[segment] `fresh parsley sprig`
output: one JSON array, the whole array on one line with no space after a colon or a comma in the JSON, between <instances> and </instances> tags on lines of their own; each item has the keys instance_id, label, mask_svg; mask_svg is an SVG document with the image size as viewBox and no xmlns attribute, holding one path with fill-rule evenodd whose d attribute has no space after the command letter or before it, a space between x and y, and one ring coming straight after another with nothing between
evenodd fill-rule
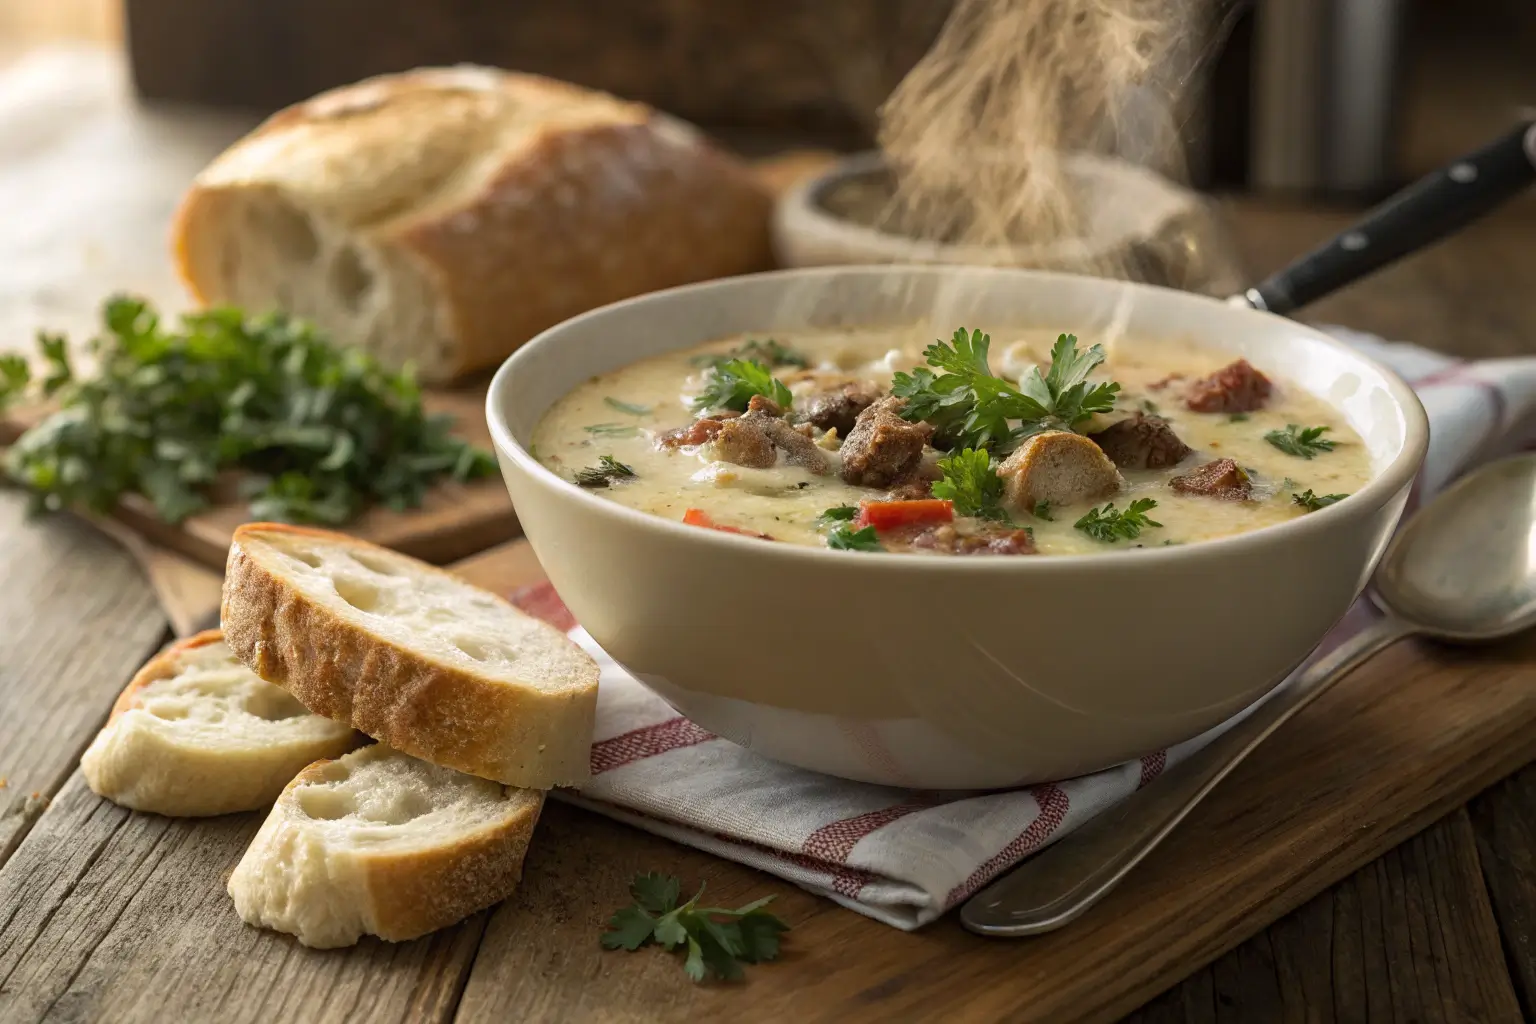
<instances>
[{"instance_id":1,"label":"fresh parsley sprig","mask_svg":"<svg viewBox=\"0 0 1536 1024\"><path fill-rule=\"evenodd\" d=\"M98 370L88 378L74 374L63 336L40 334L38 342L46 373L37 383L42 394L57 397L60 408L17 440L5 460L7 474L33 491L35 507L51 510L74 506L105 513L128 493L148 497L162 519L175 523L209 505L208 488L226 470L242 470L253 516L270 519L340 525L375 503L398 509L418 505L435 481L486 476L496 471L493 456L452 435L452 418L426 415L420 389L409 373L392 373L360 350L337 347L313 326L279 314L251 317L231 307L186 315L173 326L140 298L111 298L103 308L104 331L90 344ZM31 376L25 365L8 359L0 369L0 390L16 398Z\"/></svg>"},{"instance_id":2,"label":"fresh parsley sprig","mask_svg":"<svg viewBox=\"0 0 1536 1024\"><path fill-rule=\"evenodd\" d=\"M1109 543L1138 538L1144 528L1163 526L1146 515L1158 504L1153 498L1135 499L1122 511L1115 509L1111 502L1101 508L1093 508L1075 523L1074 527L1100 542Z\"/></svg>"},{"instance_id":3,"label":"fresh parsley sprig","mask_svg":"<svg viewBox=\"0 0 1536 1024\"><path fill-rule=\"evenodd\" d=\"M753 395L763 395L782 409L787 409L792 405L793 397L787 386L773 376L770 369L762 363L749 360L731 359L714 366L709 373L703 389L692 403L696 412L723 409L745 412Z\"/></svg>"},{"instance_id":4,"label":"fresh parsley sprig","mask_svg":"<svg viewBox=\"0 0 1536 1024\"><path fill-rule=\"evenodd\" d=\"M1313 490L1309 488L1302 492L1292 494L1292 502L1302 507L1308 512L1316 511L1345 499L1350 495L1340 493L1321 495L1315 495Z\"/></svg>"},{"instance_id":5,"label":"fresh parsley sprig","mask_svg":"<svg viewBox=\"0 0 1536 1024\"><path fill-rule=\"evenodd\" d=\"M879 552L884 550L878 538L878 533L874 526L867 526L856 530L852 523L843 523L830 530L827 539L827 545L830 549L866 552Z\"/></svg>"},{"instance_id":6,"label":"fresh parsley sprig","mask_svg":"<svg viewBox=\"0 0 1536 1024\"><path fill-rule=\"evenodd\" d=\"M573 476L574 482L583 487L594 488L608 487L618 480L633 478L637 475L631 467L614 459L611 455L601 455L597 465L579 470Z\"/></svg>"},{"instance_id":7,"label":"fresh parsley sprig","mask_svg":"<svg viewBox=\"0 0 1536 1024\"><path fill-rule=\"evenodd\" d=\"M1037 501L1032 511L1033 516L1044 521L1054 521L1052 510L1051 502L1045 500Z\"/></svg>"},{"instance_id":8,"label":"fresh parsley sprig","mask_svg":"<svg viewBox=\"0 0 1536 1024\"><path fill-rule=\"evenodd\" d=\"M1010 518L1001 503L1004 491L1004 483L992 466L991 458L985 450L966 448L940 459L937 464L943 476L931 486L934 498L947 499L953 503L954 512L959 515L1006 522Z\"/></svg>"},{"instance_id":9,"label":"fresh parsley sprig","mask_svg":"<svg viewBox=\"0 0 1536 1024\"><path fill-rule=\"evenodd\" d=\"M1332 429L1327 426L1316 426L1303 428L1296 424L1288 424L1284 430L1274 430L1265 434L1264 439L1274 447L1290 455L1309 460L1322 453L1334 450L1338 442L1323 438L1322 435Z\"/></svg>"},{"instance_id":10,"label":"fresh parsley sprig","mask_svg":"<svg viewBox=\"0 0 1536 1024\"><path fill-rule=\"evenodd\" d=\"M636 876L629 889L634 902L613 914L601 939L602 948L635 951L652 942L669 951L685 949L684 972L697 983L712 975L723 980L737 980L743 976L741 965L775 960L780 950L781 934L790 927L764 908L775 898L771 895L735 909L698 906L704 886L686 903L679 906L680 884L677 877L651 873Z\"/></svg>"},{"instance_id":11,"label":"fresh parsley sprig","mask_svg":"<svg viewBox=\"0 0 1536 1024\"><path fill-rule=\"evenodd\" d=\"M924 351L927 364L941 373L925 368L894 374L892 394L905 399L904 419L930 422L934 427L937 446L995 451L1008 449L1022 439L1048 429L1071 430L1095 414L1111 411L1120 388L1117 383L1088 384L1088 375L1105 360L1101 345L1078 350L1076 335L1060 334L1052 350L1050 367L1044 375L1034 366L1017 387L991 372L988 362L991 337L978 330L969 331L957 329L950 343L935 342Z\"/></svg>"},{"instance_id":12,"label":"fresh parsley sprig","mask_svg":"<svg viewBox=\"0 0 1536 1024\"><path fill-rule=\"evenodd\" d=\"M858 513L858 507L851 505L841 505L828 508L818 515L817 522L822 525L833 525L844 522L850 522L856 518Z\"/></svg>"}]
</instances>

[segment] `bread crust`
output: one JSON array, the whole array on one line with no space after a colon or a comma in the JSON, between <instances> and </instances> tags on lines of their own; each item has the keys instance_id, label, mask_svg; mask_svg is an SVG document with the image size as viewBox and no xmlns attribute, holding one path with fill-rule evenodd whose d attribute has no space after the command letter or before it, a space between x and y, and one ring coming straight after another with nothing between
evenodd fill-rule
<instances>
[{"instance_id":1,"label":"bread crust","mask_svg":"<svg viewBox=\"0 0 1536 1024\"><path fill-rule=\"evenodd\" d=\"M596 705L597 665L581 654L588 676L566 693L546 693L509 685L439 661L335 615L247 551L247 541L264 533L287 533L357 550L383 550L372 544L328 531L284 524L252 523L236 529L229 554L221 606L223 634L232 651L261 678L283 687L314 713L341 721L397 749L430 762L512 786L539 789L579 785L587 780ZM558 645L571 643L557 629L536 621L533 627ZM419 562L420 572L450 574ZM516 615L523 615L498 595L491 595Z\"/></svg>"},{"instance_id":2,"label":"bread crust","mask_svg":"<svg viewBox=\"0 0 1536 1024\"><path fill-rule=\"evenodd\" d=\"M521 877L524 858L542 811L544 794L524 789L508 795L520 798L512 813L450 843L399 852L351 848L337 854L348 863L332 862L320 884L333 888L324 894L343 903L360 887L362 905L348 908L359 916L367 933L392 942L408 941L453 924L512 895ZM318 904L321 893L308 889L273 893L268 871L301 872L306 868L287 854L291 837L312 848L304 836L284 836L285 831L301 832L313 825L297 806L295 791L304 785L323 782L330 760L321 760L305 768L289 783L229 880L228 889L243 919L253 925L292 930L305 945L329 947L355 942L358 936L329 936L339 930L332 921L327 930L307 930L285 903L302 901ZM285 920L276 920L264 913L273 899L289 913ZM357 874L345 878L349 867Z\"/></svg>"},{"instance_id":3,"label":"bread crust","mask_svg":"<svg viewBox=\"0 0 1536 1024\"><path fill-rule=\"evenodd\" d=\"M211 198L221 190L285 189L298 176L311 196L338 203L361 176L379 187L378 153L385 148L399 153L401 201L346 228L425 275L437 297L437 330L450 341L447 363L452 378L493 366L537 333L587 309L661 288L770 268L772 196L743 163L712 145L691 127L644 106L540 76L478 68L426 68L346 85L281 110L228 150L198 177L176 213L172 249L178 273L201 302L223 301L212 269L193 257L200 239L228 229ZM464 119L475 139L451 174L436 166L416 180L410 165L435 149L442 121L411 107L425 97L453 94L480 104ZM304 147L285 144L316 130L353 132L309 167ZM421 358L424 377L436 362Z\"/></svg>"}]
</instances>

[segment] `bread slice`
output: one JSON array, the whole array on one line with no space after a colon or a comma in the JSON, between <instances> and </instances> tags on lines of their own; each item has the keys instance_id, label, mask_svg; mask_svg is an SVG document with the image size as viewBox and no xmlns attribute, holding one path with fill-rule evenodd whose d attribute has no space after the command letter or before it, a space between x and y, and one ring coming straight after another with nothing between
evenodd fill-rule
<instances>
[{"instance_id":1,"label":"bread slice","mask_svg":"<svg viewBox=\"0 0 1536 1024\"><path fill-rule=\"evenodd\" d=\"M288 692L257 677L234 656L215 629L172 644L140 669L116 701L107 722L81 758L81 771L93 792L128 808L174 816L209 816L268 807L297 772L316 759L339 756L363 740L350 727L307 712Z\"/></svg>"},{"instance_id":2,"label":"bread slice","mask_svg":"<svg viewBox=\"0 0 1536 1024\"><path fill-rule=\"evenodd\" d=\"M596 707L598 668L591 658L558 630L522 613L505 600L420 561L339 533L257 522L236 529L228 557L221 611L224 634L236 655L263 678L284 687L313 712L345 722L386 743L428 761L515 786L544 789L586 781Z\"/></svg>"},{"instance_id":3,"label":"bread slice","mask_svg":"<svg viewBox=\"0 0 1536 1024\"><path fill-rule=\"evenodd\" d=\"M520 878L523 859L543 805L542 792L508 787L427 763L379 744L362 748L339 759L311 764L289 783L230 877L227 887L241 918L249 924L293 934L306 946L329 948L350 945L367 933L391 941L405 941L448 926L511 895Z\"/></svg>"},{"instance_id":4,"label":"bread slice","mask_svg":"<svg viewBox=\"0 0 1536 1024\"><path fill-rule=\"evenodd\" d=\"M1032 512L1040 502L1063 506L1109 497L1124 486L1124 480L1115 465L1095 443L1083 435L1066 431L1049 431L1029 437L997 469L1005 484L1004 504L1016 512Z\"/></svg>"},{"instance_id":5,"label":"bread slice","mask_svg":"<svg viewBox=\"0 0 1536 1024\"><path fill-rule=\"evenodd\" d=\"M344 343L366 347L392 366L413 360L423 380L437 383L494 365L535 333L596 306L656 289L771 267L769 232L772 198L744 164L709 144L695 129L647 107L550 79L480 67L453 67L379 76L322 94L277 113L199 174L179 209L173 229L174 259L187 286L205 303L232 303L260 311L278 308L311 320Z\"/></svg>"}]
</instances>

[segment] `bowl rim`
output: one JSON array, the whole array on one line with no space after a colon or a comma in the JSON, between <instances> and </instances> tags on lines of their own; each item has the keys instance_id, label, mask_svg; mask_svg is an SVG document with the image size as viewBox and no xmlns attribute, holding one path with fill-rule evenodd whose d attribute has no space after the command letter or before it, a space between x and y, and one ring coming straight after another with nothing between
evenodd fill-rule
<instances>
[{"instance_id":1,"label":"bowl rim","mask_svg":"<svg viewBox=\"0 0 1536 1024\"><path fill-rule=\"evenodd\" d=\"M982 572L1045 574L1144 564L1154 567L1182 563L1204 563L1332 529L1346 519L1372 514L1408 485L1418 473L1428 447L1428 418L1415 392L1397 372L1312 326L1243 306L1242 314L1276 319L1379 373L1406 425L1401 449L1385 467L1345 500L1291 520L1219 538L1169 546L1115 548L1104 552L1021 558L937 558L897 552L850 552L799 544L777 543L689 525L597 496L544 466L515 439L502 411L502 398L521 361L554 341L570 327L626 309L732 290L747 282L771 280L793 281L859 275L1001 275L1028 279L1045 288L1057 280L1083 281L1082 275L1008 267L867 264L777 270L706 281L651 292L589 310L539 333L504 360L490 381L485 400L487 422L494 447L533 480L598 515L688 543L726 546L718 550L826 566L843 565L907 573ZM1099 278L1106 287L1171 294L1189 303L1232 311L1231 303L1203 295L1152 285Z\"/></svg>"}]
</instances>

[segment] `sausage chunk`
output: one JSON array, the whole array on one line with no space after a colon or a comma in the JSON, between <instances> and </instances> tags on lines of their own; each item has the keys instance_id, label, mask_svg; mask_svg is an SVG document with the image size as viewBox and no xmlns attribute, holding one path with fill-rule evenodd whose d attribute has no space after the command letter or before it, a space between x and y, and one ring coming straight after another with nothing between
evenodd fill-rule
<instances>
[{"instance_id":1,"label":"sausage chunk","mask_svg":"<svg viewBox=\"0 0 1536 1024\"><path fill-rule=\"evenodd\" d=\"M830 472L829 458L817 445L814 440L782 419L769 419L764 422L764 430L774 445L785 454L786 461L818 475L825 475ZM757 418L750 415L743 419L751 420Z\"/></svg>"},{"instance_id":2,"label":"sausage chunk","mask_svg":"<svg viewBox=\"0 0 1536 1024\"><path fill-rule=\"evenodd\" d=\"M899 398L888 396L876 401L859 414L841 449L843 479L850 484L869 487L889 487L911 474L921 463L924 448L932 436L933 427L925 423L910 423L898 415L905 403Z\"/></svg>"},{"instance_id":3,"label":"sausage chunk","mask_svg":"<svg viewBox=\"0 0 1536 1024\"><path fill-rule=\"evenodd\" d=\"M1208 376L1191 384L1185 398L1185 404L1191 411L1229 413L1249 412L1262 408L1272 391L1270 380L1242 358Z\"/></svg>"},{"instance_id":4,"label":"sausage chunk","mask_svg":"<svg viewBox=\"0 0 1536 1024\"><path fill-rule=\"evenodd\" d=\"M911 547L949 554L964 555L987 554L1014 555L1032 554L1036 551L1031 533L1027 530L993 523L985 523L967 531L962 531L952 524L943 524L927 528L913 536L909 542Z\"/></svg>"},{"instance_id":5,"label":"sausage chunk","mask_svg":"<svg viewBox=\"0 0 1536 1024\"><path fill-rule=\"evenodd\" d=\"M1004 505L1016 511L1029 513L1042 501L1058 506L1098 500L1113 494L1125 484L1116 467L1099 447L1086 437L1068 431L1050 431L1030 437L1002 463L998 470L1005 483Z\"/></svg>"},{"instance_id":6,"label":"sausage chunk","mask_svg":"<svg viewBox=\"0 0 1536 1024\"><path fill-rule=\"evenodd\" d=\"M1174 478L1169 482L1172 489L1180 493L1207 496L1223 500L1245 500L1251 495L1251 480L1232 458L1224 458L1207 463L1186 474Z\"/></svg>"},{"instance_id":7,"label":"sausage chunk","mask_svg":"<svg viewBox=\"0 0 1536 1024\"><path fill-rule=\"evenodd\" d=\"M797 400L798 410L804 420L821 430L835 430L840 437L846 438L852 431L859 415L881 397L882 391L871 383L861 380L851 380L838 386L810 393Z\"/></svg>"},{"instance_id":8,"label":"sausage chunk","mask_svg":"<svg viewBox=\"0 0 1536 1024\"><path fill-rule=\"evenodd\" d=\"M1089 437L1120 470L1162 469L1176 465L1193 450L1180 439L1166 421L1160 417L1137 412L1131 418L1119 421Z\"/></svg>"}]
</instances>

